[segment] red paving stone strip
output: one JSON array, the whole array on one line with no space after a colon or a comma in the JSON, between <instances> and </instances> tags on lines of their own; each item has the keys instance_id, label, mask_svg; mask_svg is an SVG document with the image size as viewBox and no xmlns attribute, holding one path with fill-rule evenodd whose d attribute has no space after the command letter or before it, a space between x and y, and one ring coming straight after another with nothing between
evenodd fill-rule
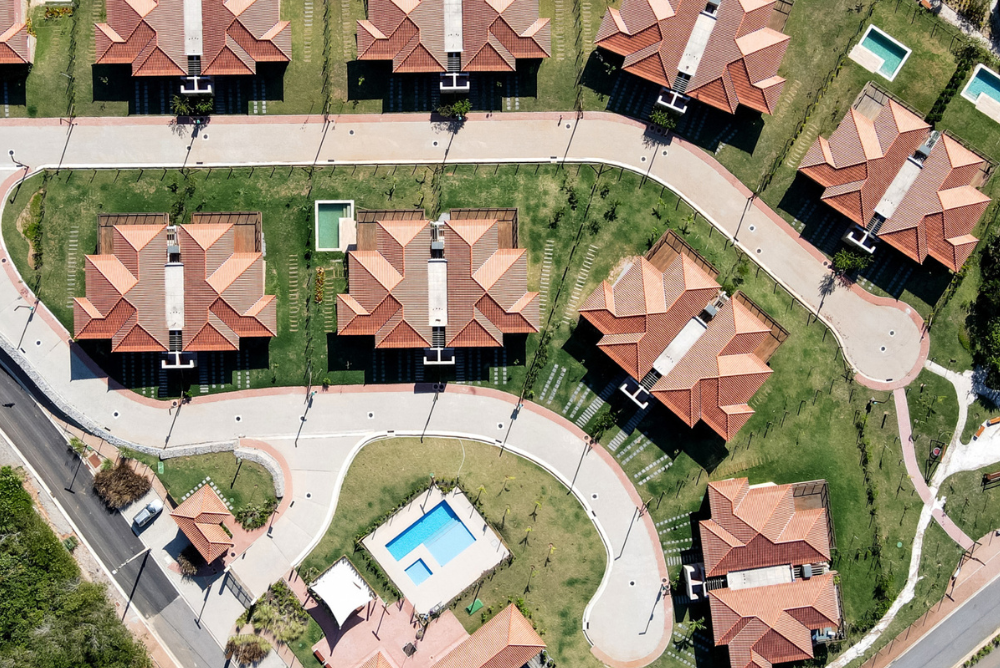
<instances>
[{"instance_id":1,"label":"red paving stone strip","mask_svg":"<svg viewBox=\"0 0 1000 668\"><path fill-rule=\"evenodd\" d=\"M916 458L908 405L905 390L901 388L896 388L893 393L898 425L907 474L924 504L933 503L934 497L925 481ZM933 516L950 537L964 549L968 550L973 547L974 541L970 538L939 508L935 508L932 512Z\"/></svg>"},{"instance_id":2,"label":"red paving stone strip","mask_svg":"<svg viewBox=\"0 0 1000 668\"><path fill-rule=\"evenodd\" d=\"M860 668L885 668L916 644L983 588L1000 576L1000 539L994 540L996 532L991 532L977 542L970 556L964 556L960 562L961 572L954 580L950 591L938 603L898 636L888 645L865 662Z\"/></svg>"}]
</instances>

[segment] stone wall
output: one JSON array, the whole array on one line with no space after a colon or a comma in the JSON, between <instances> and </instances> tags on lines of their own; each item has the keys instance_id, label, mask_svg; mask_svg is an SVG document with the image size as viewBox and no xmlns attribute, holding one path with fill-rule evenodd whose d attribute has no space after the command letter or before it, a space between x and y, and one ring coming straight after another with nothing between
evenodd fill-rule
<instances>
[{"instance_id":1,"label":"stone wall","mask_svg":"<svg viewBox=\"0 0 1000 668\"><path fill-rule=\"evenodd\" d=\"M280 499L283 498L285 491L285 484L283 472L279 463L269 454L256 448L245 448L237 447L234 451L235 456L239 459L244 459L258 464L264 467L271 475L274 486L276 498Z\"/></svg>"}]
</instances>

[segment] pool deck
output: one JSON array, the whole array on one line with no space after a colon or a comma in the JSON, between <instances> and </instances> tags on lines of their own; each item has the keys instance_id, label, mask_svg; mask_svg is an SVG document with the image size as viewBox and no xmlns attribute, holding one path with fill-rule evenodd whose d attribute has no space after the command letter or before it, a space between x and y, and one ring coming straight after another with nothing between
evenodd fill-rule
<instances>
[{"instance_id":1,"label":"pool deck","mask_svg":"<svg viewBox=\"0 0 1000 668\"><path fill-rule=\"evenodd\" d=\"M373 532L364 538L362 542L396 586L413 605L418 613L425 614L438 605L446 604L508 556L509 552L498 535L486 522L461 491L457 487L445 496L436 486L417 497ZM397 562L385 546L442 501L446 500L459 519L477 540L443 566L439 565L425 544L421 544ZM420 558L433 574L418 586L404 570Z\"/></svg>"},{"instance_id":2,"label":"pool deck","mask_svg":"<svg viewBox=\"0 0 1000 668\"><path fill-rule=\"evenodd\" d=\"M876 54L872 52L860 43L853 47L848 57L866 70L873 73L877 73L881 76L884 76L880 71L885 61Z\"/></svg>"}]
</instances>

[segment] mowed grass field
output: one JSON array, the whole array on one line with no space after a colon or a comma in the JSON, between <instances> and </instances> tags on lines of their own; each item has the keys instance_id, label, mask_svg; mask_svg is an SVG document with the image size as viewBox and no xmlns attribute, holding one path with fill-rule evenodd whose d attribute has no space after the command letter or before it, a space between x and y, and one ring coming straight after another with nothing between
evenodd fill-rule
<instances>
[{"instance_id":1,"label":"mowed grass field","mask_svg":"<svg viewBox=\"0 0 1000 668\"><path fill-rule=\"evenodd\" d=\"M311 367L314 385L326 375L332 383L414 381L414 357L373 353L370 342L336 338L335 312L326 310L345 283L334 278L341 256L310 251L312 199L354 199L359 208L424 206L430 216L457 206L518 206L520 244L529 250L529 289L542 292L548 344L542 351L528 397L586 428L615 410L614 424L602 437L650 507L661 534L671 576L678 574L682 557L700 549L696 519L708 480L746 475L752 483L828 480L837 544L833 565L840 573L851 641L870 625L905 581L919 502L903 466L891 396L854 383L832 334L673 193L628 171L588 165L465 165L437 170L415 166L305 169L266 169L121 172L65 172L29 179L4 213L3 236L19 270L64 323L71 327L68 296L83 293L82 254L93 251L95 218L99 211L242 210L262 210L267 248L267 290L279 296L279 334L249 370L250 386L305 385ZM729 444L702 425L690 429L659 404L637 417L634 405L613 390L621 373L595 345L599 335L578 317L578 304L626 258L642 253L670 227L720 270L722 281L735 284L791 333L769 362L775 373L750 403L757 413ZM541 336L511 339L504 351L462 354L460 381L520 393ZM42 229L43 267L36 271L27 264L27 242L18 230L17 218L44 188ZM725 652L702 653L682 645L670 648L656 666L674 666L697 658L699 665L725 665ZM328 268L325 300L316 305L311 281L317 265ZM676 602L677 621L707 616L707 610ZM210 392L239 388L233 374ZM862 462L859 435L868 442L867 478ZM65 267L73 267L77 278L71 291ZM74 229L78 245L71 255L68 244ZM459 368L443 379L459 383ZM700 641L708 647L710 634L700 631Z\"/></svg>"},{"instance_id":2,"label":"mowed grass field","mask_svg":"<svg viewBox=\"0 0 1000 668\"><path fill-rule=\"evenodd\" d=\"M540 467L509 453L499 458L497 447L467 440L439 439L389 439L368 444L354 459L343 483L334 519L320 543L300 566L300 572L320 572L345 554L382 596L386 595L367 563L356 555L354 537L416 490L425 488L431 475L446 481L458 476L471 501L481 501L481 513L500 534L514 558L512 563L484 581L476 595L487 608L499 613L511 598L523 597L552 657L561 665L599 668L600 664L592 654L581 629L582 612L600 584L606 565L606 552L595 527L580 503L554 478ZM451 610L471 634L483 624L481 612L469 616L463 609L474 600L469 596L455 600ZM305 666L318 666L308 647L295 651Z\"/></svg>"},{"instance_id":3,"label":"mowed grass field","mask_svg":"<svg viewBox=\"0 0 1000 668\"><path fill-rule=\"evenodd\" d=\"M207 477L217 486L222 496L230 502L234 513L249 505L260 505L269 499L275 498L272 478L264 467L256 463L237 459L232 453L221 452L195 456L171 458L161 461L151 456L136 452L136 458L151 468L163 484L175 503L180 504L186 494L190 493ZM163 473L158 472L159 463L163 465Z\"/></svg>"}]
</instances>

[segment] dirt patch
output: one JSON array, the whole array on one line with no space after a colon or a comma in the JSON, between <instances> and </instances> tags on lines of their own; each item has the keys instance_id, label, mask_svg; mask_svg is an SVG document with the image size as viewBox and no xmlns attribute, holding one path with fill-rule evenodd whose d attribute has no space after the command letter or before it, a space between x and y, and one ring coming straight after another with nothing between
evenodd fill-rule
<instances>
[{"instance_id":1,"label":"dirt patch","mask_svg":"<svg viewBox=\"0 0 1000 668\"><path fill-rule=\"evenodd\" d=\"M19 214L16 221L16 227L19 233L24 237L28 244L28 255L27 259L29 266L33 269L37 269L35 262L35 251L33 239L26 233L26 229L33 223L32 218L36 203L43 195L43 191L40 190L32 196L27 205Z\"/></svg>"}]
</instances>

